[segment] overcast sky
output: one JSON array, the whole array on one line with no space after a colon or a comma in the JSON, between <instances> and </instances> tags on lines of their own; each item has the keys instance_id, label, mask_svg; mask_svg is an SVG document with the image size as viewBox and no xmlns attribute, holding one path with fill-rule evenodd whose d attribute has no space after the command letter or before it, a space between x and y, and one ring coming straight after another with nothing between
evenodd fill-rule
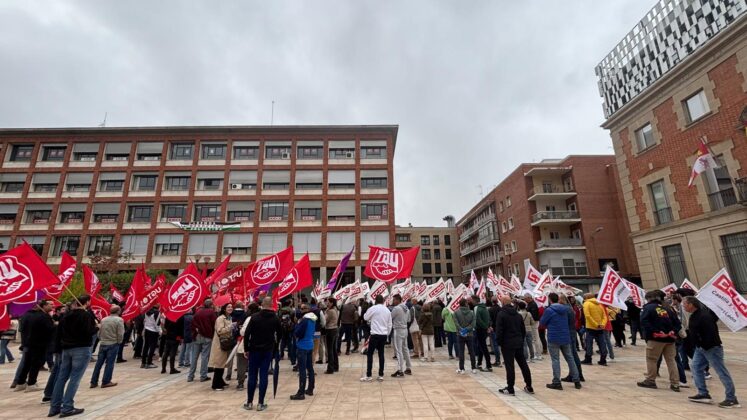
<instances>
[{"instance_id":1,"label":"overcast sky","mask_svg":"<svg viewBox=\"0 0 747 420\"><path fill-rule=\"evenodd\" d=\"M275 124L396 124L400 126L395 158L396 222L401 225L442 225L442 217L450 213L458 219L480 199L480 187L485 194L520 163L575 154L612 154L610 136L599 127L604 117L593 68L654 4L655 0L400 1L126 1L3 1L0 7L0 127L97 126L108 111L107 126L188 125L264 125L270 122L271 101L275 100Z\"/></svg>"}]
</instances>

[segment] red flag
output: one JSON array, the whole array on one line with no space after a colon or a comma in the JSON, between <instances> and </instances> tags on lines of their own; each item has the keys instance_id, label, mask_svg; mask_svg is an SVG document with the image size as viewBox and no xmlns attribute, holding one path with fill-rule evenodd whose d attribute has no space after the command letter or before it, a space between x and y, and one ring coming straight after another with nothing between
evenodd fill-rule
<instances>
[{"instance_id":1,"label":"red flag","mask_svg":"<svg viewBox=\"0 0 747 420\"><path fill-rule=\"evenodd\" d=\"M101 287L101 283L97 276L87 265L83 264L82 268L84 279L84 283L86 292L91 296L96 295L100 291Z\"/></svg>"},{"instance_id":2,"label":"red flag","mask_svg":"<svg viewBox=\"0 0 747 420\"><path fill-rule=\"evenodd\" d=\"M142 296L141 296L139 301L141 313L147 311L157 303L161 294L167 289L166 284L165 277L162 275L158 275L155 281L151 287L147 288Z\"/></svg>"},{"instance_id":3,"label":"red flag","mask_svg":"<svg viewBox=\"0 0 747 420\"><path fill-rule=\"evenodd\" d=\"M217 307L221 307L225 304L233 302L233 298L232 294L228 293L217 295L213 298L213 304Z\"/></svg>"},{"instance_id":4,"label":"red flag","mask_svg":"<svg viewBox=\"0 0 747 420\"><path fill-rule=\"evenodd\" d=\"M293 267L293 247L290 247L280 252L261 259L248 266L246 276L246 285L248 289L252 289L278 282L284 279L287 274Z\"/></svg>"},{"instance_id":5,"label":"red flag","mask_svg":"<svg viewBox=\"0 0 747 420\"><path fill-rule=\"evenodd\" d=\"M369 246L370 250L367 264L364 273L366 276L389 283L395 280L409 277L411 273L419 252L419 245L402 251L374 246Z\"/></svg>"},{"instance_id":6,"label":"red flag","mask_svg":"<svg viewBox=\"0 0 747 420\"><path fill-rule=\"evenodd\" d=\"M190 263L188 266L171 286L163 293L159 299L161 306L161 310L168 319L175 322L183 315L194 307L202 303L209 293L208 289L204 282L200 280L200 274L194 263Z\"/></svg>"},{"instance_id":7,"label":"red flag","mask_svg":"<svg viewBox=\"0 0 747 420\"><path fill-rule=\"evenodd\" d=\"M45 288L44 290L48 297L56 299L60 297L65 287L68 287L74 275L76 267L76 261L65 250L61 257L61 262L58 271L58 283L52 286Z\"/></svg>"},{"instance_id":8,"label":"red flag","mask_svg":"<svg viewBox=\"0 0 747 420\"><path fill-rule=\"evenodd\" d=\"M227 291L234 289L237 285L243 278L245 270L244 266L238 266L231 270L224 273L220 276L214 279L214 284L216 284L218 288L216 294L221 294Z\"/></svg>"},{"instance_id":9,"label":"red flag","mask_svg":"<svg viewBox=\"0 0 747 420\"><path fill-rule=\"evenodd\" d=\"M299 261L290 271L279 285L278 287L273 290L273 302L279 302L282 298L295 292L311 286L313 282L308 254L305 254Z\"/></svg>"},{"instance_id":10,"label":"red flag","mask_svg":"<svg viewBox=\"0 0 747 420\"><path fill-rule=\"evenodd\" d=\"M138 316L141 312L139 303L140 297L144 294L145 286L145 276L143 267L139 267L136 271L129 289L125 298L125 306L122 315L123 320L128 321Z\"/></svg>"},{"instance_id":11,"label":"red flag","mask_svg":"<svg viewBox=\"0 0 747 420\"><path fill-rule=\"evenodd\" d=\"M118 302L123 302L126 300L125 299L122 295L116 288L113 284L110 283L110 290L111 298L117 301Z\"/></svg>"},{"instance_id":12,"label":"red flag","mask_svg":"<svg viewBox=\"0 0 747 420\"><path fill-rule=\"evenodd\" d=\"M97 294L91 296L91 309L96 317L99 321L110 314L111 304L101 296Z\"/></svg>"},{"instance_id":13,"label":"red flag","mask_svg":"<svg viewBox=\"0 0 747 420\"><path fill-rule=\"evenodd\" d=\"M208 287L212 284L217 280L226 272L228 265L230 261L230 254L224 261L221 262L221 263L210 275L204 278L204 282Z\"/></svg>"},{"instance_id":14,"label":"red flag","mask_svg":"<svg viewBox=\"0 0 747 420\"><path fill-rule=\"evenodd\" d=\"M4 254L0 255L0 304L11 302L33 291L53 286L59 282L57 277L33 249L26 242L10 250Z\"/></svg>"},{"instance_id":15,"label":"red flag","mask_svg":"<svg viewBox=\"0 0 747 420\"><path fill-rule=\"evenodd\" d=\"M11 323L9 312L6 304L0 304L0 331L4 331L10 329Z\"/></svg>"}]
</instances>

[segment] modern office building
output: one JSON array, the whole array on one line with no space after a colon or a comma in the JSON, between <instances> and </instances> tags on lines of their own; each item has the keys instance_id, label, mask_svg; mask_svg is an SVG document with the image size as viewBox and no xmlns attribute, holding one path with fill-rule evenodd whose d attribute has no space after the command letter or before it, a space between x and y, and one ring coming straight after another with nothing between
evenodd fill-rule
<instances>
[{"instance_id":1,"label":"modern office building","mask_svg":"<svg viewBox=\"0 0 747 420\"><path fill-rule=\"evenodd\" d=\"M315 278L328 276L346 253L356 247L345 279L360 278L370 244L389 247L395 240L392 161L395 149L398 127L394 125L374 126L264 126L0 129L0 246L7 250L25 239L53 266L65 250L84 262L94 255L107 254L119 248L125 256L121 269L129 269L142 261L152 268L179 270L191 260L218 262L230 254L232 262L245 263L294 245L297 258L309 252Z\"/></svg>"},{"instance_id":2,"label":"modern office building","mask_svg":"<svg viewBox=\"0 0 747 420\"><path fill-rule=\"evenodd\" d=\"M454 225L452 216L447 216L444 220L451 221L447 227L407 227L397 226L395 231L396 235L396 249L407 249L416 246L420 246L420 253L411 274L411 278L418 281L424 280L429 284L441 278L461 279L461 267L457 229Z\"/></svg>"},{"instance_id":3,"label":"modern office building","mask_svg":"<svg viewBox=\"0 0 747 420\"><path fill-rule=\"evenodd\" d=\"M569 283L591 290L599 284L600 274L608 263L629 279L637 280L638 274L622 213L622 204L618 194L613 156L587 156L573 155L562 159L546 159L536 164L523 163L492 190L458 222L462 275L466 278L473 269L478 277L486 275L489 267L495 274L502 273L507 279L512 273L522 278L529 263L541 271L549 270Z\"/></svg>"},{"instance_id":4,"label":"modern office building","mask_svg":"<svg viewBox=\"0 0 747 420\"><path fill-rule=\"evenodd\" d=\"M685 277L697 285L705 284L721 267L727 267L741 293L747 292L747 181L747 15L747 3L743 0L697 1L665 0L657 3L596 68L606 119L602 127L609 130L614 147L620 187L625 205L626 215L644 287L658 288L672 282L679 284ZM718 165L697 176L692 187L688 185L699 144L705 140Z\"/></svg>"}]
</instances>

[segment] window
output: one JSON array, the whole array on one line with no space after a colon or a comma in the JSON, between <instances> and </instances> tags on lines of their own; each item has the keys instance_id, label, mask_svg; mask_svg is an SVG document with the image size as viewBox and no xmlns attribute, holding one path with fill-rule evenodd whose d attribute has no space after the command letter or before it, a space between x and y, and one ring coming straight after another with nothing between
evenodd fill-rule
<instances>
[{"instance_id":1,"label":"window","mask_svg":"<svg viewBox=\"0 0 747 420\"><path fill-rule=\"evenodd\" d=\"M411 238L410 234L396 234L396 242L410 242L410 238Z\"/></svg>"},{"instance_id":2,"label":"window","mask_svg":"<svg viewBox=\"0 0 747 420\"><path fill-rule=\"evenodd\" d=\"M223 249L222 251L223 255L235 254L242 255L247 255L251 254L252 240L252 235L243 233L239 234L224 234L222 245Z\"/></svg>"},{"instance_id":3,"label":"window","mask_svg":"<svg viewBox=\"0 0 747 420\"><path fill-rule=\"evenodd\" d=\"M432 267L430 263L423 263L422 266L422 270L423 274L431 274L432 272Z\"/></svg>"},{"instance_id":4,"label":"window","mask_svg":"<svg viewBox=\"0 0 747 420\"><path fill-rule=\"evenodd\" d=\"M85 217L85 213L80 211L72 211L68 212L60 212L60 223L78 224L82 223Z\"/></svg>"},{"instance_id":5,"label":"window","mask_svg":"<svg viewBox=\"0 0 747 420\"><path fill-rule=\"evenodd\" d=\"M88 162L95 162L97 157L97 153L95 152L79 152L73 154L73 158L75 161Z\"/></svg>"},{"instance_id":6,"label":"window","mask_svg":"<svg viewBox=\"0 0 747 420\"><path fill-rule=\"evenodd\" d=\"M194 221L199 222L206 222L215 221L219 220L221 213L221 209L220 205L216 204L196 204L194 208L195 212L193 218Z\"/></svg>"},{"instance_id":7,"label":"window","mask_svg":"<svg viewBox=\"0 0 747 420\"><path fill-rule=\"evenodd\" d=\"M48 223L51 216L51 210L27 210L26 223L44 224Z\"/></svg>"},{"instance_id":8,"label":"window","mask_svg":"<svg viewBox=\"0 0 747 420\"><path fill-rule=\"evenodd\" d=\"M710 112L710 110L704 90L701 90L683 101L689 123L695 122Z\"/></svg>"},{"instance_id":9,"label":"window","mask_svg":"<svg viewBox=\"0 0 747 420\"><path fill-rule=\"evenodd\" d=\"M16 217L16 213L14 212L12 213L7 210L3 208L4 209L0 209L0 225L11 225L15 223ZM4 207L6 205L0 205L0 207ZM17 206L15 206L15 210L17 211ZM12 206L14 205L10 205L8 206ZM10 209L11 211L14 209Z\"/></svg>"},{"instance_id":10,"label":"window","mask_svg":"<svg viewBox=\"0 0 747 420\"><path fill-rule=\"evenodd\" d=\"M55 257L57 256L61 256L62 252L67 252L73 256L77 255L77 252L79 247L80 237L78 236L59 236L54 238L54 242L51 256Z\"/></svg>"},{"instance_id":11,"label":"window","mask_svg":"<svg viewBox=\"0 0 747 420\"><path fill-rule=\"evenodd\" d=\"M515 240L512 240L511 243L511 252L517 252L517 244Z\"/></svg>"},{"instance_id":12,"label":"window","mask_svg":"<svg viewBox=\"0 0 747 420\"><path fill-rule=\"evenodd\" d=\"M107 161L128 161L129 159L129 154L109 153L105 156Z\"/></svg>"},{"instance_id":13,"label":"window","mask_svg":"<svg viewBox=\"0 0 747 420\"><path fill-rule=\"evenodd\" d=\"M504 253L505 255L509 255L511 252L510 247L510 243L506 242L505 244L504 242Z\"/></svg>"},{"instance_id":14,"label":"window","mask_svg":"<svg viewBox=\"0 0 747 420\"><path fill-rule=\"evenodd\" d=\"M66 148L64 145L59 147L44 147L43 150L42 161L60 161L64 160L65 150L66 152Z\"/></svg>"},{"instance_id":15,"label":"window","mask_svg":"<svg viewBox=\"0 0 747 420\"><path fill-rule=\"evenodd\" d=\"M426 235L421 235L420 238L421 242L421 246L429 246L430 244L430 236Z\"/></svg>"},{"instance_id":16,"label":"window","mask_svg":"<svg viewBox=\"0 0 747 420\"><path fill-rule=\"evenodd\" d=\"M198 190L203 190L208 191L213 190L213 191L222 189L222 185L223 179L198 179Z\"/></svg>"},{"instance_id":17,"label":"window","mask_svg":"<svg viewBox=\"0 0 747 420\"><path fill-rule=\"evenodd\" d=\"M171 148L170 160L193 160L193 151L194 145L191 143L172 143Z\"/></svg>"},{"instance_id":18,"label":"window","mask_svg":"<svg viewBox=\"0 0 747 420\"><path fill-rule=\"evenodd\" d=\"M261 220L266 221L282 221L288 219L288 202L263 202L261 210Z\"/></svg>"},{"instance_id":19,"label":"window","mask_svg":"<svg viewBox=\"0 0 747 420\"><path fill-rule=\"evenodd\" d=\"M258 246L257 253L261 255L264 254L271 254L276 253L286 248L287 248L287 233L260 233L258 237L257 246Z\"/></svg>"},{"instance_id":20,"label":"window","mask_svg":"<svg viewBox=\"0 0 747 420\"><path fill-rule=\"evenodd\" d=\"M161 219L167 222L174 221L174 222L186 220L186 204L167 204L162 206L162 215Z\"/></svg>"},{"instance_id":21,"label":"window","mask_svg":"<svg viewBox=\"0 0 747 420\"><path fill-rule=\"evenodd\" d=\"M453 273L453 264L451 263L446 263L446 274L449 275Z\"/></svg>"},{"instance_id":22,"label":"window","mask_svg":"<svg viewBox=\"0 0 747 420\"><path fill-rule=\"evenodd\" d=\"M43 183L39 184L34 184L34 192L49 192L53 193L56 192L58 184L57 183L51 184L53 183Z\"/></svg>"},{"instance_id":23,"label":"window","mask_svg":"<svg viewBox=\"0 0 747 420\"><path fill-rule=\"evenodd\" d=\"M560 234L561 233L552 231L550 232L549 233L549 238L552 240L559 240L560 238Z\"/></svg>"},{"instance_id":24,"label":"window","mask_svg":"<svg viewBox=\"0 0 747 420\"><path fill-rule=\"evenodd\" d=\"M330 148L329 153L329 159L354 159L355 155L355 148L336 148L334 149Z\"/></svg>"},{"instance_id":25,"label":"window","mask_svg":"<svg viewBox=\"0 0 747 420\"><path fill-rule=\"evenodd\" d=\"M706 169L704 181L708 194L711 210L714 211L737 204L737 200L731 178L725 161L722 155L717 155L714 159L718 166Z\"/></svg>"},{"instance_id":26,"label":"window","mask_svg":"<svg viewBox=\"0 0 747 420\"><path fill-rule=\"evenodd\" d=\"M503 201L500 201L499 204L499 210L500 212L504 212L504 205Z\"/></svg>"},{"instance_id":27,"label":"window","mask_svg":"<svg viewBox=\"0 0 747 420\"><path fill-rule=\"evenodd\" d=\"M361 189L387 189L387 178L362 178L361 181Z\"/></svg>"},{"instance_id":28,"label":"window","mask_svg":"<svg viewBox=\"0 0 747 420\"><path fill-rule=\"evenodd\" d=\"M329 200L327 203L327 212L328 220L335 221L340 221L355 220L356 214L355 201L351 200Z\"/></svg>"},{"instance_id":29,"label":"window","mask_svg":"<svg viewBox=\"0 0 747 420\"><path fill-rule=\"evenodd\" d=\"M513 266L513 272L516 276L520 276L519 264L517 263L516 262Z\"/></svg>"},{"instance_id":30,"label":"window","mask_svg":"<svg viewBox=\"0 0 747 420\"><path fill-rule=\"evenodd\" d=\"M183 242L182 235L156 235L155 244L155 256L179 256L181 252L182 240Z\"/></svg>"},{"instance_id":31,"label":"window","mask_svg":"<svg viewBox=\"0 0 747 420\"><path fill-rule=\"evenodd\" d=\"M450 240L450 235L444 235L444 244L448 246L450 246L451 245Z\"/></svg>"},{"instance_id":32,"label":"window","mask_svg":"<svg viewBox=\"0 0 747 420\"><path fill-rule=\"evenodd\" d=\"M320 182L317 183L305 182L302 183L296 182L295 187L296 189L303 190L321 190L322 188L322 183Z\"/></svg>"},{"instance_id":33,"label":"window","mask_svg":"<svg viewBox=\"0 0 747 420\"><path fill-rule=\"evenodd\" d=\"M507 230L507 224L504 220L502 223L501 221L501 227L502 233L505 233Z\"/></svg>"},{"instance_id":34,"label":"window","mask_svg":"<svg viewBox=\"0 0 747 420\"><path fill-rule=\"evenodd\" d=\"M362 220L383 220L387 219L387 203L362 203L361 206L361 216Z\"/></svg>"},{"instance_id":35,"label":"window","mask_svg":"<svg viewBox=\"0 0 747 420\"><path fill-rule=\"evenodd\" d=\"M201 159L205 159L208 160L213 159L220 160L225 159L226 151L226 144L203 144L202 147L202 152Z\"/></svg>"},{"instance_id":36,"label":"window","mask_svg":"<svg viewBox=\"0 0 747 420\"><path fill-rule=\"evenodd\" d=\"M294 252L297 253L302 253L319 254L321 251L321 232L295 232L292 237Z\"/></svg>"},{"instance_id":37,"label":"window","mask_svg":"<svg viewBox=\"0 0 747 420\"><path fill-rule=\"evenodd\" d=\"M111 224L113 223L117 223L118 218L119 214L94 214L94 215L93 219L94 223L107 223Z\"/></svg>"},{"instance_id":38,"label":"window","mask_svg":"<svg viewBox=\"0 0 747 420\"><path fill-rule=\"evenodd\" d=\"M133 191L154 191L156 187L157 175L134 175L134 182Z\"/></svg>"},{"instance_id":39,"label":"window","mask_svg":"<svg viewBox=\"0 0 747 420\"><path fill-rule=\"evenodd\" d=\"M440 240L439 235L433 235L433 245L435 246L439 246L440 244Z\"/></svg>"},{"instance_id":40,"label":"window","mask_svg":"<svg viewBox=\"0 0 747 420\"><path fill-rule=\"evenodd\" d=\"M450 248L445 250L445 259L451 259L452 257L452 253Z\"/></svg>"},{"instance_id":41,"label":"window","mask_svg":"<svg viewBox=\"0 0 747 420\"><path fill-rule=\"evenodd\" d=\"M649 187L653 201L654 218L657 225L665 224L671 222L673 219L672 213L668 201L663 180L659 180L649 185Z\"/></svg>"},{"instance_id":42,"label":"window","mask_svg":"<svg viewBox=\"0 0 747 420\"><path fill-rule=\"evenodd\" d=\"M575 211L577 210L577 206L575 202L571 202L573 203L568 204L568 211Z\"/></svg>"},{"instance_id":43,"label":"window","mask_svg":"<svg viewBox=\"0 0 747 420\"><path fill-rule=\"evenodd\" d=\"M69 192L89 192L90 190L90 184L70 184L70 183L66 185L66 190Z\"/></svg>"},{"instance_id":44,"label":"window","mask_svg":"<svg viewBox=\"0 0 747 420\"><path fill-rule=\"evenodd\" d=\"M747 231L720 236L722 248L721 253L723 259L734 282L735 287L739 293L745 293L747 290Z\"/></svg>"},{"instance_id":45,"label":"window","mask_svg":"<svg viewBox=\"0 0 747 420\"><path fill-rule=\"evenodd\" d=\"M329 254L333 254L348 253L355 245L355 232L328 232L326 242L327 247L326 252Z\"/></svg>"},{"instance_id":46,"label":"window","mask_svg":"<svg viewBox=\"0 0 747 420\"><path fill-rule=\"evenodd\" d=\"M323 146L299 146L297 149L297 159L322 159L323 155Z\"/></svg>"},{"instance_id":47,"label":"window","mask_svg":"<svg viewBox=\"0 0 747 420\"><path fill-rule=\"evenodd\" d=\"M148 235L122 235L120 238L120 248L122 253L131 257L139 257L147 255L149 240Z\"/></svg>"},{"instance_id":48,"label":"window","mask_svg":"<svg viewBox=\"0 0 747 420\"><path fill-rule=\"evenodd\" d=\"M669 282L680 284L688 276L687 269L681 244L673 245L662 247L664 268Z\"/></svg>"},{"instance_id":49,"label":"window","mask_svg":"<svg viewBox=\"0 0 747 420\"><path fill-rule=\"evenodd\" d=\"M123 190L124 181L120 180L106 180L101 182L101 191L108 192L118 192Z\"/></svg>"},{"instance_id":50,"label":"window","mask_svg":"<svg viewBox=\"0 0 747 420\"><path fill-rule=\"evenodd\" d=\"M441 267L442 267L441 263L436 263L435 262L434 267L435 274L441 274Z\"/></svg>"},{"instance_id":51,"label":"window","mask_svg":"<svg viewBox=\"0 0 747 420\"><path fill-rule=\"evenodd\" d=\"M422 249L421 252L421 259L424 260L430 260L431 258L431 250L429 249Z\"/></svg>"},{"instance_id":52,"label":"window","mask_svg":"<svg viewBox=\"0 0 747 420\"><path fill-rule=\"evenodd\" d=\"M263 189L268 190L288 190L289 188L289 183L287 182L264 182L263 185Z\"/></svg>"},{"instance_id":53,"label":"window","mask_svg":"<svg viewBox=\"0 0 747 420\"><path fill-rule=\"evenodd\" d=\"M13 193L19 193L23 192L23 190L25 183L23 182L3 182L2 185L2 192Z\"/></svg>"},{"instance_id":54,"label":"window","mask_svg":"<svg viewBox=\"0 0 747 420\"><path fill-rule=\"evenodd\" d=\"M290 146L265 146L265 159L290 159Z\"/></svg>"},{"instance_id":55,"label":"window","mask_svg":"<svg viewBox=\"0 0 747 420\"><path fill-rule=\"evenodd\" d=\"M112 255L112 250L113 236L107 235L98 235L96 236L89 236L88 241L88 246L86 252L86 256Z\"/></svg>"},{"instance_id":56,"label":"window","mask_svg":"<svg viewBox=\"0 0 747 420\"><path fill-rule=\"evenodd\" d=\"M11 150L10 161L15 162L26 162L31 160L32 155L34 146L32 145L13 145Z\"/></svg>"},{"instance_id":57,"label":"window","mask_svg":"<svg viewBox=\"0 0 747 420\"><path fill-rule=\"evenodd\" d=\"M295 208L295 220L310 221L321 220L322 210L321 208Z\"/></svg>"},{"instance_id":58,"label":"window","mask_svg":"<svg viewBox=\"0 0 747 420\"><path fill-rule=\"evenodd\" d=\"M235 146L233 149L233 160L258 160L258 146Z\"/></svg>"},{"instance_id":59,"label":"window","mask_svg":"<svg viewBox=\"0 0 747 420\"><path fill-rule=\"evenodd\" d=\"M434 249L434 259L439 260L437 259L441 259L441 250L439 249Z\"/></svg>"},{"instance_id":60,"label":"window","mask_svg":"<svg viewBox=\"0 0 747 420\"><path fill-rule=\"evenodd\" d=\"M508 229L511 230L514 228L514 224L513 219L511 216L508 220Z\"/></svg>"},{"instance_id":61,"label":"window","mask_svg":"<svg viewBox=\"0 0 747 420\"><path fill-rule=\"evenodd\" d=\"M167 190L174 191L184 191L189 189L190 179L192 179L188 176L179 176L175 177L166 177Z\"/></svg>"},{"instance_id":62,"label":"window","mask_svg":"<svg viewBox=\"0 0 747 420\"><path fill-rule=\"evenodd\" d=\"M129 209L128 222L137 223L149 223L151 219L152 210L152 206L130 206Z\"/></svg>"},{"instance_id":63,"label":"window","mask_svg":"<svg viewBox=\"0 0 747 420\"><path fill-rule=\"evenodd\" d=\"M217 246L218 234L197 234L193 233L189 235L188 242L188 255L214 256L217 251Z\"/></svg>"},{"instance_id":64,"label":"window","mask_svg":"<svg viewBox=\"0 0 747 420\"><path fill-rule=\"evenodd\" d=\"M254 210L229 210L227 213L227 221L232 222L252 221L254 218Z\"/></svg>"},{"instance_id":65,"label":"window","mask_svg":"<svg viewBox=\"0 0 747 420\"><path fill-rule=\"evenodd\" d=\"M508 207L506 208L511 207L512 203L511 202L511 197L509 196L507 196L505 200L505 206Z\"/></svg>"},{"instance_id":66,"label":"window","mask_svg":"<svg viewBox=\"0 0 747 420\"><path fill-rule=\"evenodd\" d=\"M22 237L18 236L16 239L16 245L20 244L24 241L30 245L40 256L43 255L43 250L45 242L45 236L32 236ZM0 253L3 253L8 250L7 240L3 241L7 238L0 238Z\"/></svg>"},{"instance_id":67,"label":"window","mask_svg":"<svg viewBox=\"0 0 747 420\"><path fill-rule=\"evenodd\" d=\"M648 123L642 127L635 132L637 147L639 153L651 147L655 144L655 138L654 140L652 125Z\"/></svg>"},{"instance_id":68,"label":"window","mask_svg":"<svg viewBox=\"0 0 747 420\"><path fill-rule=\"evenodd\" d=\"M372 147L361 147L361 159L386 159L386 147Z\"/></svg>"}]
</instances>

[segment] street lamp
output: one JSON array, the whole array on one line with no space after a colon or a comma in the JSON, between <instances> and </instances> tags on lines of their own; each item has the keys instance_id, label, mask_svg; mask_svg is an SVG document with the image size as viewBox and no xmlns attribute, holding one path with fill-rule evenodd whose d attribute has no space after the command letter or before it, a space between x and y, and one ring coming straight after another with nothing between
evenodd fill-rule
<instances>
[{"instance_id":1,"label":"street lamp","mask_svg":"<svg viewBox=\"0 0 747 420\"><path fill-rule=\"evenodd\" d=\"M592 254L594 258L592 260L592 265L596 267L597 257L596 252L595 235L600 232L604 230L604 226L599 226L595 228L595 229L591 234L592 250Z\"/></svg>"}]
</instances>

